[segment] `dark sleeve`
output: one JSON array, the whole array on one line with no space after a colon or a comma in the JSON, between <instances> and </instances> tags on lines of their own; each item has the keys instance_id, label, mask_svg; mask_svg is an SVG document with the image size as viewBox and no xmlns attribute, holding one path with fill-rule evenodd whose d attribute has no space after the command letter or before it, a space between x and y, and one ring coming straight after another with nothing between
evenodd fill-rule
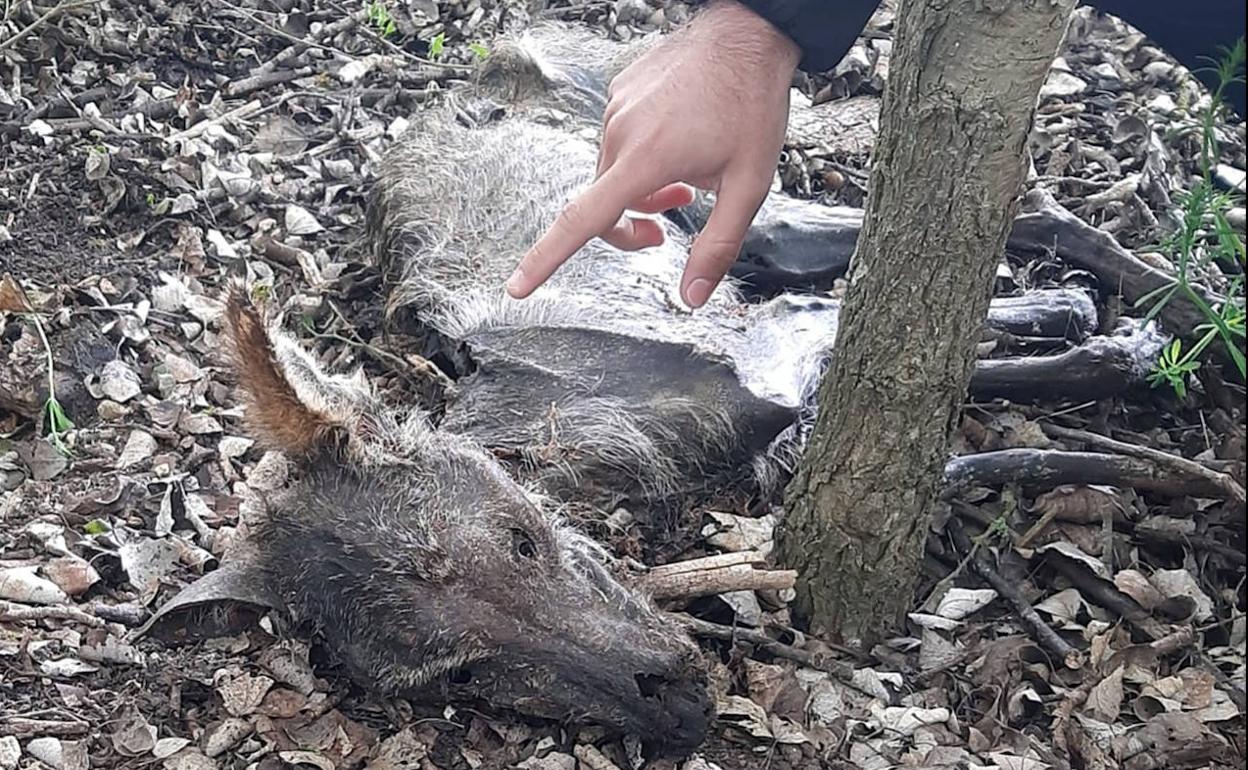
<instances>
[{"instance_id":1,"label":"dark sleeve","mask_svg":"<svg viewBox=\"0 0 1248 770\"><path fill-rule=\"evenodd\" d=\"M868 20L879 4L879 0L740 0L742 4L769 21L793 40L802 49L801 69L808 72L819 72L833 68L845 55L862 32Z\"/></svg>"}]
</instances>

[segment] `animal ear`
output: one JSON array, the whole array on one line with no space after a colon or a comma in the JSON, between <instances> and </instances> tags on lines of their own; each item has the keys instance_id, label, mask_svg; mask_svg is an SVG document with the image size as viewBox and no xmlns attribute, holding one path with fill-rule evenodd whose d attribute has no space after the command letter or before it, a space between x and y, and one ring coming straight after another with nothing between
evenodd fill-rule
<instances>
[{"instance_id":1,"label":"animal ear","mask_svg":"<svg viewBox=\"0 0 1248 770\"><path fill-rule=\"evenodd\" d=\"M313 454L324 450L342 448L348 436L348 420L332 403L316 397L315 383L295 383L292 378L314 376L307 365L293 367L282 354L259 310L253 305L246 289L240 282L234 282L228 290L225 317L236 371L246 402L246 421L253 437L261 443L295 456Z\"/></svg>"}]
</instances>

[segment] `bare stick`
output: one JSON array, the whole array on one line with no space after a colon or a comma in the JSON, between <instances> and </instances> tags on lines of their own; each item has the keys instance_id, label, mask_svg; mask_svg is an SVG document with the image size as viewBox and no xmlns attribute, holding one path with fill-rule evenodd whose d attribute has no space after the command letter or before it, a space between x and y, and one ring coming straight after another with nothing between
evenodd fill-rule
<instances>
[{"instance_id":1,"label":"bare stick","mask_svg":"<svg viewBox=\"0 0 1248 770\"><path fill-rule=\"evenodd\" d=\"M4 51L19 42L28 34L65 12L98 4L99 0L78 0L74 2L64 1L45 12L26 27L20 30L16 34L0 43L0 51Z\"/></svg>"},{"instance_id":2,"label":"bare stick","mask_svg":"<svg viewBox=\"0 0 1248 770\"><path fill-rule=\"evenodd\" d=\"M662 577L685 573L730 567L739 565L760 564L764 563L764 559L761 553L757 551L733 552L686 560L652 567L646 575L651 578Z\"/></svg>"},{"instance_id":3,"label":"bare stick","mask_svg":"<svg viewBox=\"0 0 1248 770\"><path fill-rule=\"evenodd\" d=\"M59 620L70 621L93 627L103 627L107 625L104 620L76 607L68 606L45 606L31 607L0 600L0 621L11 621L30 622L42 620Z\"/></svg>"},{"instance_id":4,"label":"bare stick","mask_svg":"<svg viewBox=\"0 0 1248 770\"><path fill-rule=\"evenodd\" d=\"M1041 423L1042 430L1051 437L1075 441L1091 446L1125 455L1149 460L1175 473L1204 481L1224 491L1225 496L1241 506L1248 502L1244 488L1231 476L1210 469L1199 463L1177 455L1148 447L1121 441L1087 431L1069 428L1049 423Z\"/></svg>"},{"instance_id":5,"label":"bare stick","mask_svg":"<svg viewBox=\"0 0 1248 770\"><path fill-rule=\"evenodd\" d=\"M649 574L638 581L639 587L651 594L656 599L690 599L736 591L757 590L781 590L791 588L796 584L797 572L793 570L760 570L748 565L738 565L730 567L681 573L655 578Z\"/></svg>"},{"instance_id":6,"label":"bare stick","mask_svg":"<svg viewBox=\"0 0 1248 770\"><path fill-rule=\"evenodd\" d=\"M689 628L690 632L699 637L718 639L731 642L745 642L756 646L773 656L794 661L804 666L824 672L859 691L874 697L879 694L864 690L855 680L853 666L843 661L836 660L825 654L812 652L779 642L760 631L718 624L703 620L684 614L673 614L675 618Z\"/></svg>"},{"instance_id":7,"label":"bare stick","mask_svg":"<svg viewBox=\"0 0 1248 770\"><path fill-rule=\"evenodd\" d=\"M1072 670L1082 667L1084 660L1083 654L1068 643L1050 626L1040 616L1014 585L1004 578L981 549L975 549L958 519L951 519L947 528L958 549L966 553L973 553L970 563L972 569L991 586L1011 605L1020 621L1026 626L1032 637L1047 651L1061 661L1063 665Z\"/></svg>"},{"instance_id":8,"label":"bare stick","mask_svg":"<svg viewBox=\"0 0 1248 770\"><path fill-rule=\"evenodd\" d=\"M263 106L259 100L253 100L216 118L204 121L182 131L166 137L166 141L171 143L182 140L197 138L211 127L222 124L231 120L247 117L261 110Z\"/></svg>"},{"instance_id":9,"label":"bare stick","mask_svg":"<svg viewBox=\"0 0 1248 770\"><path fill-rule=\"evenodd\" d=\"M1217 498L1226 496L1226 486L1220 481L1180 472L1147 459L1118 454L1025 448L1014 448L955 457L946 464L943 498L950 499L969 487L1007 484L1051 488L1068 484L1099 484L1134 488L1173 497L1192 496Z\"/></svg>"},{"instance_id":10,"label":"bare stick","mask_svg":"<svg viewBox=\"0 0 1248 770\"><path fill-rule=\"evenodd\" d=\"M0 735L10 735L21 738L32 737L41 735L50 736L66 736L83 735L89 732L90 726L88 722L75 720L46 720L12 716L0 716Z\"/></svg>"}]
</instances>

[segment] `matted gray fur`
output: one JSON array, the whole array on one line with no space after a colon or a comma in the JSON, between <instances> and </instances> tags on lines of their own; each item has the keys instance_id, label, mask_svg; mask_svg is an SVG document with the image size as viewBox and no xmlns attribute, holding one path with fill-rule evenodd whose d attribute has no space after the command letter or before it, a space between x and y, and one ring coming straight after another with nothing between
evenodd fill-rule
<instances>
[{"instance_id":1,"label":"matted gray fur","mask_svg":"<svg viewBox=\"0 0 1248 770\"><path fill-rule=\"evenodd\" d=\"M429 327L473 352L485 347L504 357L507 369L558 370L559 386L541 387L517 376L466 382L472 415L449 415L449 426L472 433L482 444L520 449L551 487L576 490L588 477L625 479L644 497L663 497L696 486L706 474L753 469L757 482L768 489L794 459L802 429L813 413L813 398L824 359L835 336L836 302L788 294L760 304L745 302L734 279L724 280L704 307L692 313L679 298L678 285L690 245L689 236L664 218L665 244L629 253L596 239L584 247L529 299L516 301L502 288L510 272L573 195L593 181L599 128L608 79L654 39L624 47L577 28L549 24L495 46L473 85L453 93L446 106L419 114L381 165L370 219L376 258L389 283L389 309L409 308ZM639 374L619 371L647 345L672 354L673 368L654 375L665 380L663 387L649 385ZM552 401L511 422L485 421L480 413L516 408L519 399L501 396L524 387ZM576 350L543 350L542 340L564 340L599 358L576 370ZM681 354L717 371L679 371ZM610 384L628 375L631 390ZM518 349L524 339L533 341L529 352ZM495 398L480 395L493 386Z\"/></svg>"},{"instance_id":2,"label":"matted gray fur","mask_svg":"<svg viewBox=\"0 0 1248 770\"><path fill-rule=\"evenodd\" d=\"M568 525L545 497L518 484L492 455L468 437L438 430L418 407L389 409L373 392L367 379L327 374L294 340L267 321L241 287L233 288L226 304L227 334L244 396L249 434L266 446L281 449L294 464L293 483L270 499L249 540L255 554L249 578L318 632L355 681L379 694L481 703L568 722L600 724L642 737L655 753L686 754L704 739L712 713L705 668L694 644L678 623L614 577L604 548Z\"/></svg>"}]
</instances>

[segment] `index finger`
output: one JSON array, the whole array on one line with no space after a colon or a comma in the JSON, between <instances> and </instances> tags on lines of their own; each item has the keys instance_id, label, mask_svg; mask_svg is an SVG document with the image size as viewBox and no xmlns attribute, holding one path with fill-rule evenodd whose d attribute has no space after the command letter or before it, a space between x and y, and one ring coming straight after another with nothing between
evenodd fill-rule
<instances>
[{"instance_id":1,"label":"index finger","mask_svg":"<svg viewBox=\"0 0 1248 770\"><path fill-rule=\"evenodd\" d=\"M603 174L580 195L567 204L551 226L521 260L507 284L507 291L513 297L519 299L526 297L549 278L568 259L593 238L605 233L615 226L630 202L663 186L642 174L624 170L620 164L615 164Z\"/></svg>"}]
</instances>

